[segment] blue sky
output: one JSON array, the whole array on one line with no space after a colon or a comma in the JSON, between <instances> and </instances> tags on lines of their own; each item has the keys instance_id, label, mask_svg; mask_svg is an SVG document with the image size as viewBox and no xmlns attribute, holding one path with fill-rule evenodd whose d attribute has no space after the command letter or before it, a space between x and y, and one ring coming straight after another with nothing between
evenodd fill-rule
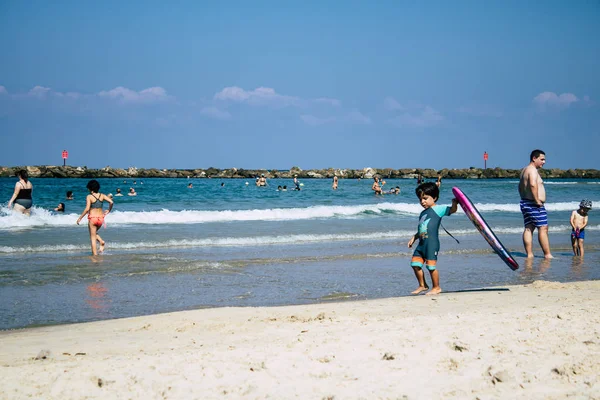
<instances>
[{"instance_id":1,"label":"blue sky","mask_svg":"<svg viewBox=\"0 0 600 400\"><path fill-rule=\"evenodd\" d=\"M0 165L62 165L61 150L69 150L69 164L98 168L105 166L151 168L304 168L454 168L483 167L482 152L489 152L488 167L519 168L527 163L530 151L537 147L547 151L547 168L600 168L595 151L600 145L600 4L599 0L526 2L520 1L160 1L26 1L0 1Z\"/></svg>"}]
</instances>

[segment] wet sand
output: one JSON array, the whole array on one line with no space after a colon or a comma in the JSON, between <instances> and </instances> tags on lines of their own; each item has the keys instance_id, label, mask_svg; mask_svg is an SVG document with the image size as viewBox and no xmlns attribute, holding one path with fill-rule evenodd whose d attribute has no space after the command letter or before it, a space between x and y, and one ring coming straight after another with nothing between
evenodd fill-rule
<instances>
[{"instance_id":1,"label":"wet sand","mask_svg":"<svg viewBox=\"0 0 600 400\"><path fill-rule=\"evenodd\" d=\"M600 299L600 281L557 283L538 281L529 285L424 296L267 308L215 308L105 321L0 332L0 399L40 398L49 399L164 399L212 398L393 399L495 399L518 398L527 399L600 398L600 315L597 310Z\"/></svg>"}]
</instances>

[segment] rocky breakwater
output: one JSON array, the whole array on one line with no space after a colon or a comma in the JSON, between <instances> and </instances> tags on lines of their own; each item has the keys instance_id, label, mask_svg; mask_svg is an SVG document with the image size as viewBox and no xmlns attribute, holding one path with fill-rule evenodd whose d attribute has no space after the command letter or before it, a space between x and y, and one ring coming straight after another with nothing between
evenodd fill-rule
<instances>
[{"instance_id":1,"label":"rocky breakwater","mask_svg":"<svg viewBox=\"0 0 600 400\"><path fill-rule=\"evenodd\" d=\"M287 178L291 179L295 176L302 179L312 178L317 179L331 179L334 175L341 179L370 179L376 176L391 179L395 178L416 179L419 175L429 180L434 180L439 176L450 179L489 179L518 178L521 170L496 168L484 169L477 168L459 169L394 169L390 168L336 169L332 168L304 170L298 167L293 167L288 170L265 170L232 168L228 169L209 168L205 169L160 169L152 168L148 169L132 167L126 169L106 167L98 169L89 169L84 166L19 166L15 167L0 167L0 177L14 177L19 169L26 169L31 178L184 178L251 179L263 175L268 179L279 178ZM540 174L545 179L600 179L600 170L592 169L541 169Z\"/></svg>"}]
</instances>

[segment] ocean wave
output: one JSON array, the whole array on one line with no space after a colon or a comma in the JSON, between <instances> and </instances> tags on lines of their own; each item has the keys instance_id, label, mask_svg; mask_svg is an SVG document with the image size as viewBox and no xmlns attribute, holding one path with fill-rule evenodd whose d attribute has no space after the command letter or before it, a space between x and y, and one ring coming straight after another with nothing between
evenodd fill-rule
<instances>
[{"instance_id":1,"label":"ocean wave","mask_svg":"<svg viewBox=\"0 0 600 400\"><path fill-rule=\"evenodd\" d=\"M108 242L108 248L126 251L141 249L170 248L219 247L249 247L281 245L300 245L324 242L372 241L389 240L406 240L415 234L413 230L399 230L382 232L346 234L307 234L272 236L241 237L237 238L231 237L154 241L124 242ZM23 246L0 246L0 254L21 253L66 252L89 251L89 244L74 245L70 244L59 244L57 245ZM498 236L516 234L520 235L523 231L523 227L502 227L493 229ZM474 228L466 229L450 229L452 235L457 236L477 235L478 231ZM572 229L570 225L562 225L550 226L549 230L551 233L568 232ZM600 225L586 226L586 230L600 230ZM446 237L445 233L440 232L440 237Z\"/></svg>"},{"instance_id":2,"label":"ocean wave","mask_svg":"<svg viewBox=\"0 0 600 400\"><path fill-rule=\"evenodd\" d=\"M287 221L317 219L343 219L369 217L394 214L408 216L418 216L422 210L421 205L414 203L380 203L376 204L345 206L314 206L302 208L287 208L265 209L211 211L194 210L172 211L165 209L158 211L115 211L106 216L106 222L109 226L116 225L132 225L189 224L254 221ZM22 229L38 227L74 227L79 214L59 214L43 209L34 207L30 217L4 208L0 210L0 229ZM507 204L493 203L476 203L475 205L480 212L485 213L495 212L520 213L519 205L514 203ZM560 211L570 211L578 208L578 202L564 202L560 203L546 203L546 209L551 212ZM87 225L87 219L83 219L81 225ZM459 214L463 211L459 208Z\"/></svg>"}]
</instances>

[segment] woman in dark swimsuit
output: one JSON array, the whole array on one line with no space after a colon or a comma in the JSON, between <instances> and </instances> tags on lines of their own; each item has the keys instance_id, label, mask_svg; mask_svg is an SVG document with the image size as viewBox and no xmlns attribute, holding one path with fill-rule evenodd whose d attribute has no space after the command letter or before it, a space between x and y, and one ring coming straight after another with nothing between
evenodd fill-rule
<instances>
[{"instance_id":1,"label":"woman in dark swimsuit","mask_svg":"<svg viewBox=\"0 0 600 400\"><path fill-rule=\"evenodd\" d=\"M20 170L17 174L19 181L15 185L15 189L13 195L8 203L9 209L14 202L14 210L30 216L30 210L32 206L32 192L33 186L28 180L28 174L26 170Z\"/></svg>"}]
</instances>

